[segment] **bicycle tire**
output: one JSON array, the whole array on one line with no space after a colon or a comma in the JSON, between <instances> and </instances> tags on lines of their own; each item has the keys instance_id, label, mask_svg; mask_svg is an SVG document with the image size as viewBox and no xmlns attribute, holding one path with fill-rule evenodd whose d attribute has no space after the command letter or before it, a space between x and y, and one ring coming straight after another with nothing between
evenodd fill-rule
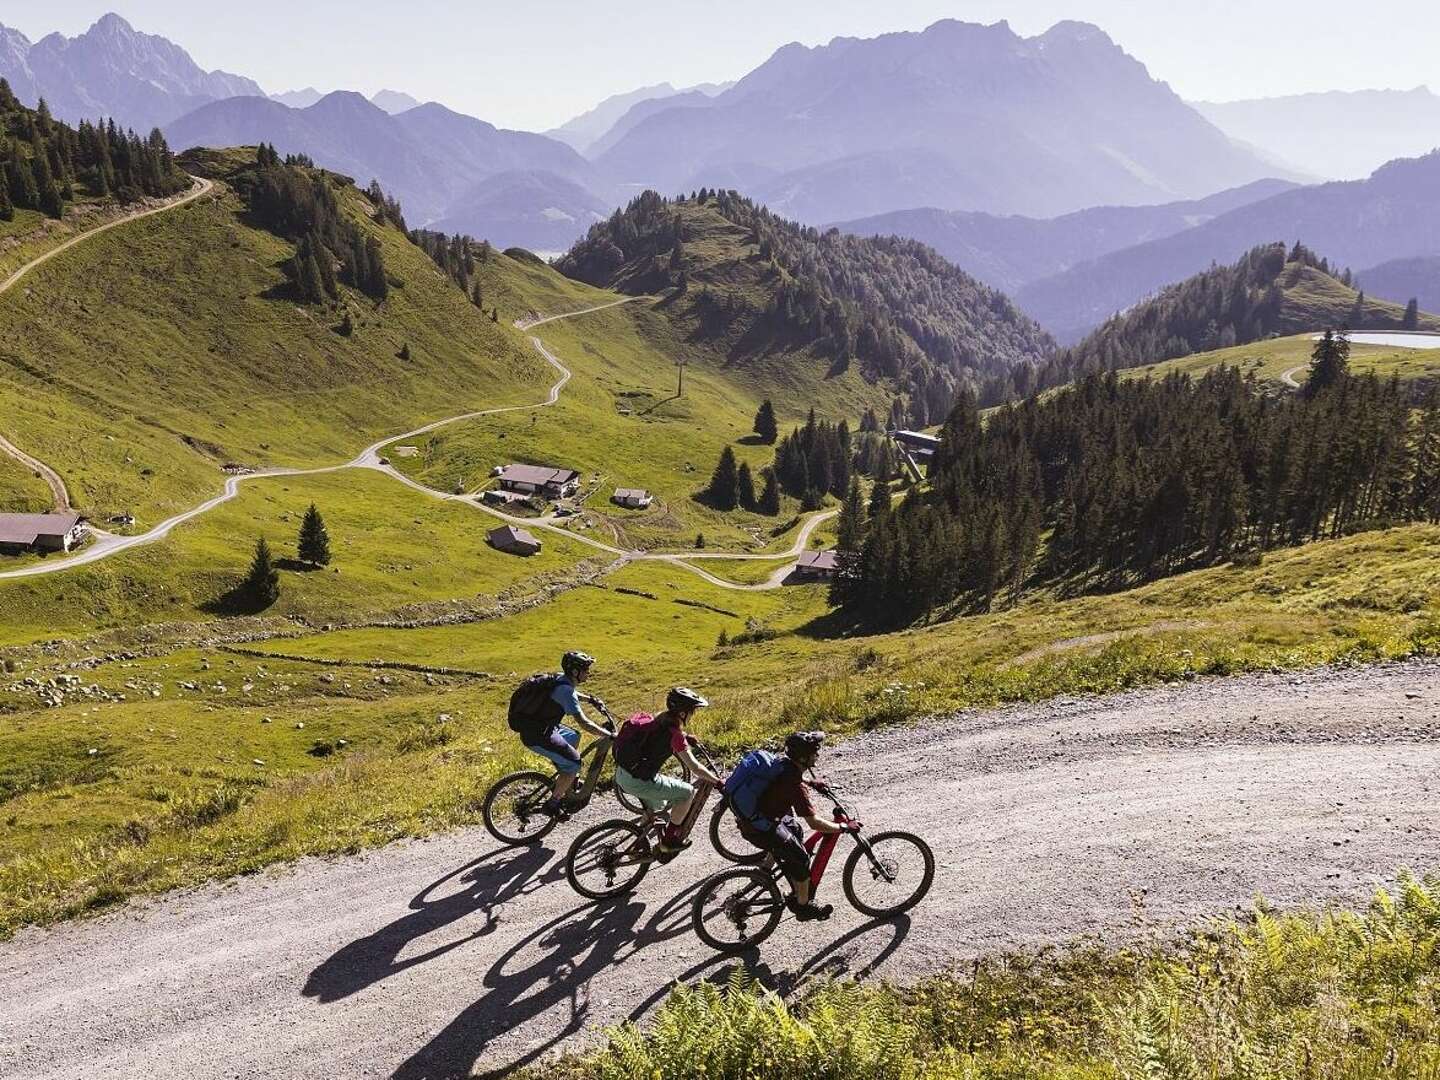
<instances>
[{"instance_id":1,"label":"bicycle tire","mask_svg":"<svg viewBox=\"0 0 1440 1080\"><path fill-rule=\"evenodd\" d=\"M692 922L698 937L710 947L723 954L733 954L758 946L774 932L786 909L780 889L773 874L761 869L752 867L729 870L712 876L703 883L692 902ZM712 928L735 924L733 910L726 909L741 901L751 909L758 908L763 921L752 934L742 923L735 938L720 937ZM743 900L747 886L757 895L757 900ZM735 890L735 896L720 899L727 888Z\"/></svg>"},{"instance_id":2,"label":"bicycle tire","mask_svg":"<svg viewBox=\"0 0 1440 1080\"><path fill-rule=\"evenodd\" d=\"M866 838L873 849L889 841L896 841L913 846L922 855L924 870L920 882L915 890L897 903L884 906L872 905L860 899L855 884L855 876L863 864L869 869L870 865L865 848L858 842L847 859L843 873L843 888L848 901L862 913L878 918L893 916L909 910L921 901L932 886L935 873L935 858L927 843L916 835L907 832L891 830Z\"/></svg>"},{"instance_id":3,"label":"bicycle tire","mask_svg":"<svg viewBox=\"0 0 1440 1080\"><path fill-rule=\"evenodd\" d=\"M713 812L710 823L710 837L713 848L726 860L741 865L755 865L763 860L766 853L745 841L734 823L727 799L722 798Z\"/></svg>"},{"instance_id":4,"label":"bicycle tire","mask_svg":"<svg viewBox=\"0 0 1440 1080\"><path fill-rule=\"evenodd\" d=\"M639 814L645 813L647 808L638 798L622 790L617 783L613 783L613 791L619 804L630 813ZM673 757L661 770L661 774L674 776L688 783L693 780L688 766Z\"/></svg>"},{"instance_id":5,"label":"bicycle tire","mask_svg":"<svg viewBox=\"0 0 1440 1080\"><path fill-rule=\"evenodd\" d=\"M607 833L623 834L644 846L646 855L651 851L646 829L633 822L613 819L589 827L577 836L567 852L565 863L566 875L571 887L580 895L593 900L603 900L631 892L644 878L653 864L647 861L634 864L632 875L620 883L604 889L598 889L582 882L578 867L580 859L598 836Z\"/></svg>"},{"instance_id":6,"label":"bicycle tire","mask_svg":"<svg viewBox=\"0 0 1440 1080\"><path fill-rule=\"evenodd\" d=\"M501 822L506 820L503 800L507 796L513 799L524 799L527 807L542 786L547 799L554 788L554 776L537 771L525 770L505 775L487 792L482 807L482 818L488 832L501 843L511 847L526 846L538 842L557 826L557 819L539 812L538 807L521 815L521 831L510 829ZM529 829L530 820L537 822L537 827ZM517 790L523 787L532 789L528 791Z\"/></svg>"}]
</instances>

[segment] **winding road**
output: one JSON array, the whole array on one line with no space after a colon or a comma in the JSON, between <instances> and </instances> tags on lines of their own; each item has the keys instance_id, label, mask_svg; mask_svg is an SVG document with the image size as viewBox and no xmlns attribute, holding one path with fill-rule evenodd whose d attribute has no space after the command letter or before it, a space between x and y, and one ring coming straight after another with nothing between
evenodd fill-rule
<instances>
[{"instance_id":1,"label":"winding road","mask_svg":"<svg viewBox=\"0 0 1440 1080\"><path fill-rule=\"evenodd\" d=\"M706 553L684 554L628 551L539 519L515 517L476 501L472 496L442 493L410 479L382 459L380 450L391 443L423 435L448 425L486 416L555 406L573 373L545 346L539 337L530 335L531 344L560 375L542 402L469 411L375 441L347 463L304 469L278 468L228 477L219 494L134 536L123 536L91 528L95 539L79 552L0 573L0 580L25 578L64 572L112 557L124 551L162 541L175 529L237 496L242 482L259 479L324 474L357 467L380 471L430 498L458 502L494 518L529 529L541 529L629 561L661 561L686 569L715 585L743 592L781 587L791 568L783 564L765 582L749 584L733 583L691 564L688 559L716 558L779 561L794 560L805 548L814 529L837 513L833 510L810 516L805 522L790 550L776 554ZM83 241L118 226L185 205L213 189L213 182L197 177L195 188L173 201L130 214L80 234L26 264L0 284L0 295L13 286L31 270ZM0 449L39 473L49 483L58 509L68 509L71 501L62 479L55 470L0 436ZM609 302L562 314L517 320L516 327L525 331L562 319L573 318L644 299L640 297L626 297Z\"/></svg>"},{"instance_id":2,"label":"winding road","mask_svg":"<svg viewBox=\"0 0 1440 1080\"><path fill-rule=\"evenodd\" d=\"M871 828L910 828L928 837L939 863L932 892L908 917L866 922L841 896L838 857L821 888L837 910L829 923L787 924L745 963L752 975L785 994L829 976L920 978L985 955L1097 936L1109 941L1150 937L1248 909L1258 893L1280 905L1361 904L1401 866L1432 870L1440 856L1440 661L1426 660L1365 668L1208 680L1093 699L1073 699L938 718L924 725L876 730L826 752L820 766ZM605 1026L647 1015L677 981L724 980L735 967L704 948L690 929L689 903L698 882L722 866L705 837L669 866L658 867L633 894L605 903L586 903L567 886L560 856L581 828L617 812L607 799L533 849L503 849L477 828L334 860L307 859L290 867L127 905L111 914L19 935L0 949L0 1074L12 1080L214 1076L438 1079L499 1072L596 1042Z\"/></svg>"}]
</instances>

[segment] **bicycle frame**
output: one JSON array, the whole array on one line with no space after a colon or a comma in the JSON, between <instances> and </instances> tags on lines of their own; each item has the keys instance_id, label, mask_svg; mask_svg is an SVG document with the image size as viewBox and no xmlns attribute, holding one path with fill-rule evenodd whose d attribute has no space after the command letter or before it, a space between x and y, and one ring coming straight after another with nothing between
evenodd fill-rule
<instances>
[{"instance_id":1,"label":"bicycle frame","mask_svg":"<svg viewBox=\"0 0 1440 1080\"><path fill-rule=\"evenodd\" d=\"M812 832L803 844L811 861L810 880L812 902L817 894L826 869L841 838L846 833L830 833ZM812 788L832 802L834 808L833 817L837 823L859 825L842 804L836 799L827 786L817 786L812 784ZM857 843L862 843L858 833L852 833Z\"/></svg>"},{"instance_id":2,"label":"bicycle frame","mask_svg":"<svg viewBox=\"0 0 1440 1080\"><path fill-rule=\"evenodd\" d=\"M590 757L590 764L580 785L569 793L567 798L572 801L577 809L586 806L597 788L613 742L612 738L596 739L581 753L582 762L586 757Z\"/></svg>"}]
</instances>

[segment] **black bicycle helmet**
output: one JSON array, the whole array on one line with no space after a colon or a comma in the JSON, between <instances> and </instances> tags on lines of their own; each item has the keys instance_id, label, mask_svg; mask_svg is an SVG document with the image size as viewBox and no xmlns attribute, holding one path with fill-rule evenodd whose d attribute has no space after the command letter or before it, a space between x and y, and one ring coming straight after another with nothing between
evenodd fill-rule
<instances>
[{"instance_id":1,"label":"black bicycle helmet","mask_svg":"<svg viewBox=\"0 0 1440 1080\"><path fill-rule=\"evenodd\" d=\"M595 659L584 652L572 650L565 653L562 658L561 667L564 674L572 675L579 671L587 671L595 664Z\"/></svg>"},{"instance_id":2,"label":"black bicycle helmet","mask_svg":"<svg viewBox=\"0 0 1440 1080\"><path fill-rule=\"evenodd\" d=\"M788 756L793 758L802 757L812 757L820 751L826 736L824 731L795 732L785 738L785 750Z\"/></svg>"},{"instance_id":3,"label":"black bicycle helmet","mask_svg":"<svg viewBox=\"0 0 1440 1080\"><path fill-rule=\"evenodd\" d=\"M683 711L687 712L708 706L709 702L703 697L692 690L684 687L676 687L667 692L666 705L667 712Z\"/></svg>"}]
</instances>

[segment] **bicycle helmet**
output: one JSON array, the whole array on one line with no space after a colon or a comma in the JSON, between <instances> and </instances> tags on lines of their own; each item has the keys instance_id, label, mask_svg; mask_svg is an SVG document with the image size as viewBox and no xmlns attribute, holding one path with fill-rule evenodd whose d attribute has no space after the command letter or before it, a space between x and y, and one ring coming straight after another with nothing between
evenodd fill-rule
<instances>
[{"instance_id":1,"label":"bicycle helmet","mask_svg":"<svg viewBox=\"0 0 1440 1080\"><path fill-rule=\"evenodd\" d=\"M561 667L564 674L568 676L573 675L578 671L587 671L595 664L595 659L584 652L572 650L565 653L562 658Z\"/></svg>"},{"instance_id":2,"label":"bicycle helmet","mask_svg":"<svg viewBox=\"0 0 1440 1080\"><path fill-rule=\"evenodd\" d=\"M697 693L685 687L677 687L672 689L667 693L666 704L667 711L691 712L699 708L708 706L709 702Z\"/></svg>"},{"instance_id":3,"label":"bicycle helmet","mask_svg":"<svg viewBox=\"0 0 1440 1080\"><path fill-rule=\"evenodd\" d=\"M785 753L792 758L812 757L818 753L822 746L826 737L823 731L794 732L785 738Z\"/></svg>"}]
</instances>

